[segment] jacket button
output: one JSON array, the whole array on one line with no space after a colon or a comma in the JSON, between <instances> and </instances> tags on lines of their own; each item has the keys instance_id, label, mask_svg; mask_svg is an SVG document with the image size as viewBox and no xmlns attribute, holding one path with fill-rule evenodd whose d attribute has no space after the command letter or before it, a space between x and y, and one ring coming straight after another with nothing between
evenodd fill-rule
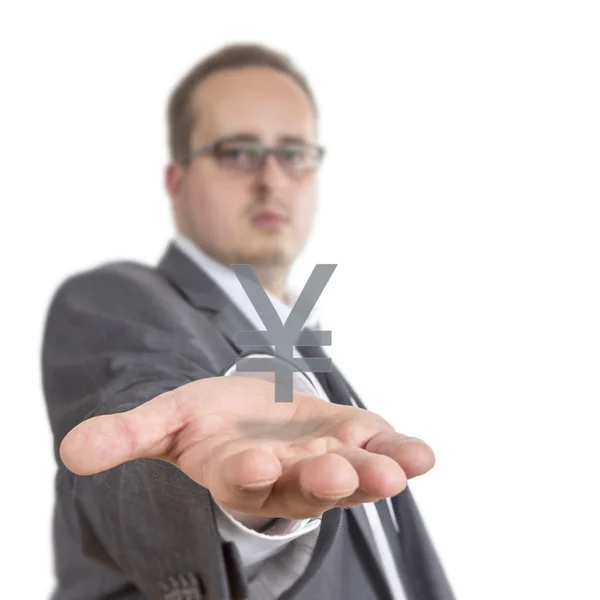
<instances>
[{"instance_id":1,"label":"jacket button","mask_svg":"<svg viewBox=\"0 0 600 600\"><path fill-rule=\"evenodd\" d=\"M160 582L160 588L163 595L163 600L203 600L204 596L199 578L193 573L181 574L183 575L172 576L165 580Z\"/></svg>"}]
</instances>

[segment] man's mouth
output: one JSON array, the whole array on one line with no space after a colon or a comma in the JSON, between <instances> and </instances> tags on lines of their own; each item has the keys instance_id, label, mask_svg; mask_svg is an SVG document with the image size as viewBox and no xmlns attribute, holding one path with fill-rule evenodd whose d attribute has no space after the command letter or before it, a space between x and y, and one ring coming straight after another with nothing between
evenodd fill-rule
<instances>
[{"instance_id":1,"label":"man's mouth","mask_svg":"<svg viewBox=\"0 0 600 600\"><path fill-rule=\"evenodd\" d=\"M265 210L258 213L252 217L252 224L256 227L269 230L278 229L284 226L287 222L287 218L283 215L274 211Z\"/></svg>"}]
</instances>

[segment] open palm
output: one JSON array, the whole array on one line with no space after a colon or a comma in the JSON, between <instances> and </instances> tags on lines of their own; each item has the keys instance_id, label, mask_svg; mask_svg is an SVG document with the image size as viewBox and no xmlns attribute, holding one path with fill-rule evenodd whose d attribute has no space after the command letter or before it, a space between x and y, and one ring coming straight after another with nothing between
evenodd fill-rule
<instances>
[{"instance_id":1,"label":"open palm","mask_svg":"<svg viewBox=\"0 0 600 600\"><path fill-rule=\"evenodd\" d=\"M423 441L397 433L389 423L374 413L358 408L333 404L310 395L295 393L293 403L274 402L274 384L245 377L214 377L193 382L159 396L128 412L90 418L71 430L61 443L61 457L67 468L81 475L97 473L137 458L154 458L170 462L197 483L209 489L214 499L230 509L258 516L298 519L316 516L335 506L349 506L395 495L404 489L407 479L425 473L434 465L433 452Z\"/></svg>"}]
</instances>

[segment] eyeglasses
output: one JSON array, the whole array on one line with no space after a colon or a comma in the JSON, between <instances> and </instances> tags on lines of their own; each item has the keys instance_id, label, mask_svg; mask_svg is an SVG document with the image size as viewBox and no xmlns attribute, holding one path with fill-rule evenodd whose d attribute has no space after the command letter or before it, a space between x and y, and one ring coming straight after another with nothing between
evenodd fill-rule
<instances>
[{"instance_id":1,"label":"eyeglasses","mask_svg":"<svg viewBox=\"0 0 600 600\"><path fill-rule=\"evenodd\" d=\"M260 140L233 138L223 138L191 151L186 162L188 165L195 156L206 155L211 155L220 166L231 170L247 172L254 172L263 167L265 160L269 154L273 154L282 169L289 173L300 173L313 171L319 167L325 153L324 147L299 141L285 142L275 147L267 147Z\"/></svg>"}]
</instances>

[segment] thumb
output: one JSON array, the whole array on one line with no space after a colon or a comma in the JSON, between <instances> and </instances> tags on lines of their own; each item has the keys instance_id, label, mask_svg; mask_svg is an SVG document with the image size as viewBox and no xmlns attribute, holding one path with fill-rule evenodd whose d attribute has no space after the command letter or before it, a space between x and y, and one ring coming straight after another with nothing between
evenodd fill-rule
<instances>
[{"instance_id":1,"label":"thumb","mask_svg":"<svg viewBox=\"0 0 600 600\"><path fill-rule=\"evenodd\" d=\"M161 394L140 406L126 412L93 417L84 421L71 430L62 441L59 452L63 462L68 469L79 475L90 475L104 471L136 458L158 458L169 461L168 454L176 435L185 425L185 420L178 407L177 390Z\"/></svg>"}]
</instances>

